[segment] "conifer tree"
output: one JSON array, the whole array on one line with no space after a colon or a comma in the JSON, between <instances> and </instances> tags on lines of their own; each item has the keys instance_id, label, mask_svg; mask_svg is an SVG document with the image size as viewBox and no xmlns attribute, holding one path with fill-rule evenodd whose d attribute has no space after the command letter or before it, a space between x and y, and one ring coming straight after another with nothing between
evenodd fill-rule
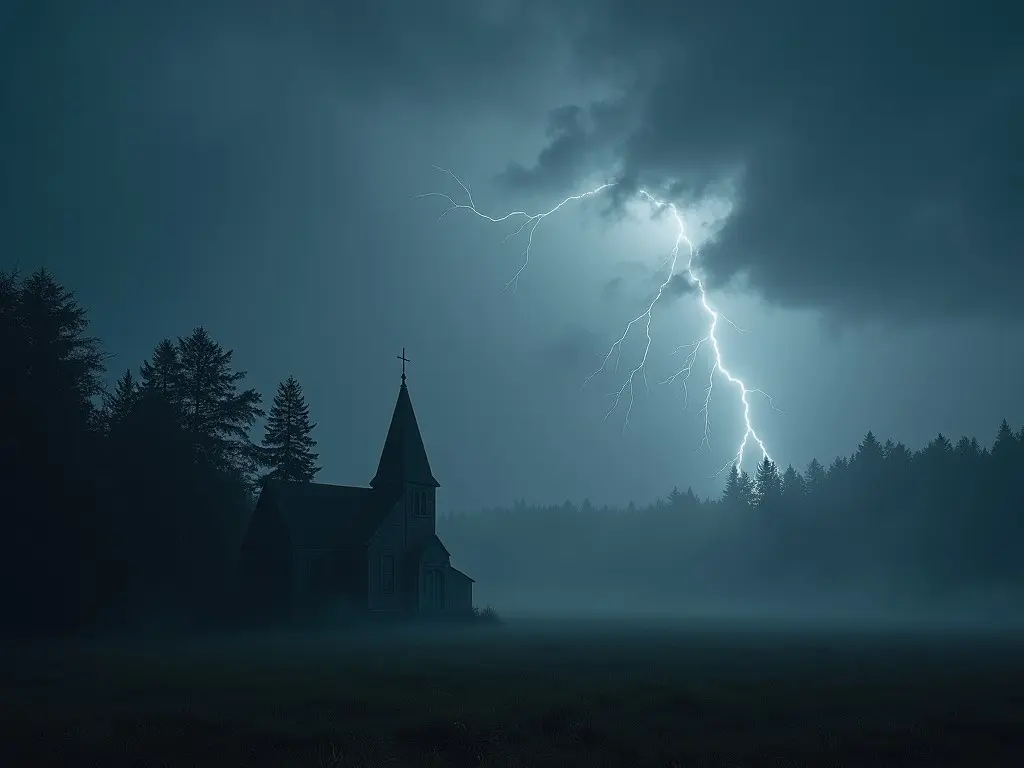
<instances>
[{"instance_id":1,"label":"conifer tree","mask_svg":"<svg viewBox=\"0 0 1024 768\"><path fill-rule=\"evenodd\" d=\"M180 393L181 371L181 362L179 358L178 350L170 339L164 339L155 346L151 360L145 361L140 368L141 387L152 393L156 393L162 396L171 404L176 404Z\"/></svg>"},{"instance_id":2,"label":"conifer tree","mask_svg":"<svg viewBox=\"0 0 1024 768\"><path fill-rule=\"evenodd\" d=\"M97 339L89 336L87 311L77 303L73 292L59 284L47 269L39 269L22 281L17 271L0 274L0 347L4 372L0 380L0 479L5 489L0 509L5 525L5 540L12 543L0 560L0 598L4 606L3 622L69 627L84 617L88 596L87 575L93 565L91 536L98 507L92 483L94 475L96 410L93 398L102 393L103 354ZM45 575L27 577L39 570L40 549L44 544L48 566Z\"/></svg>"},{"instance_id":3,"label":"conifer tree","mask_svg":"<svg viewBox=\"0 0 1024 768\"><path fill-rule=\"evenodd\" d=\"M757 468L755 483L755 498L757 507L770 507L777 504L781 498L782 490L782 482L775 464L766 455Z\"/></svg>"},{"instance_id":4,"label":"conifer tree","mask_svg":"<svg viewBox=\"0 0 1024 768\"><path fill-rule=\"evenodd\" d=\"M17 372L26 376L23 382L29 389L21 395L27 399L33 399L45 393L65 399L63 405L79 411L82 416L87 416L92 410L91 398L102 393L100 374L105 370L98 340L85 335L88 327L87 311L77 303L73 292L57 282L47 269L39 269L17 287L13 305L4 312L12 323L21 359L16 362ZM57 402L52 401L47 404L47 410L52 411Z\"/></svg>"},{"instance_id":5,"label":"conifer tree","mask_svg":"<svg viewBox=\"0 0 1024 768\"><path fill-rule=\"evenodd\" d=\"M781 489L782 497L788 506L796 506L802 503L806 494L806 489L804 480L800 473L790 464L786 470L782 477Z\"/></svg>"},{"instance_id":6,"label":"conifer tree","mask_svg":"<svg viewBox=\"0 0 1024 768\"><path fill-rule=\"evenodd\" d=\"M1013 454L1016 440L1015 436L1006 419L1002 419L991 452L993 457L999 460L1003 460Z\"/></svg>"},{"instance_id":7,"label":"conifer tree","mask_svg":"<svg viewBox=\"0 0 1024 768\"><path fill-rule=\"evenodd\" d=\"M139 383L133 376L131 370L127 369L117 381L114 392L104 396L104 424L107 429L113 429L122 423L133 411L141 397L141 389Z\"/></svg>"},{"instance_id":8,"label":"conifer tree","mask_svg":"<svg viewBox=\"0 0 1024 768\"><path fill-rule=\"evenodd\" d=\"M321 468L315 464L319 454L313 452L317 442L310 435L316 423L310 423L308 405L305 400L301 385L291 376L278 386L269 415L261 449L261 462L271 469L263 477L269 479L310 482Z\"/></svg>"},{"instance_id":9,"label":"conifer tree","mask_svg":"<svg viewBox=\"0 0 1024 768\"><path fill-rule=\"evenodd\" d=\"M254 388L238 392L238 386L247 374L243 371L232 371L232 351L223 349L200 325L188 337L178 340L176 353L180 364L177 399L183 426L189 435L198 454L211 467L249 477L256 466L256 456L248 432L258 416L264 414L260 408L261 396Z\"/></svg>"},{"instance_id":10,"label":"conifer tree","mask_svg":"<svg viewBox=\"0 0 1024 768\"><path fill-rule=\"evenodd\" d=\"M756 490L754 481L746 471L739 472L739 493L741 502L749 506L753 505L756 497L755 492Z\"/></svg>"},{"instance_id":11,"label":"conifer tree","mask_svg":"<svg viewBox=\"0 0 1024 768\"><path fill-rule=\"evenodd\" d=\"M861 477L865 477L873 479L872 475L877 474L884 458L885 452L883 445L879 443L872 431L868 431L862 440L853 458L853 463L861 473Z\"/></svg>"},{"instance_id":12,"label":"conifer tree","mask_svg":"<svg viewBox=\"0 0 1024 768\"><path fill-rule=\"evenodd\" d=\"M668 495L666 501L669 506L676 509L680 508L683 503L683 494L679 491L677 486L674 486L672 490Z\"/></svg>"},{"instance_id":13,"label":"conifer tree","mask_svg":"<svg viewBox=\"0 0 1024 768\"><path fill-rule=\"evenodd\" d=\"M722 501L729 505L738 506L743 502L743 493L742 493L740 472L737 465L733 464L726 479L725 487L722 497Z\"/></svg>"},{"instance_id":14,"label":"conifer tree","mask_svg":"<svg viewBox=\"0 0 1024 768\"><path fill-rule=\"evenodd\" d=\"M805 471L805 487L808 494L813 496L824 490L827 480L827 473L824 467L818 459L814 458L809 463Z\"/></svg>"}]
</instances>

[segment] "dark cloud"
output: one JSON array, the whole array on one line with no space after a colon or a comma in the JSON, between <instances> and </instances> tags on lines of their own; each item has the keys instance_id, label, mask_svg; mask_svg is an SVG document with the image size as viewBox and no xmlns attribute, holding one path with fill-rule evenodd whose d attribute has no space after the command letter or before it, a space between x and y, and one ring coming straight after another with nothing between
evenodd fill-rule
<instances>
[{"instance_id":1,"label":"dark cloud","mask_svg":"<svg viewBox=\"0 0 1024 768\"><path fill-rule=\"evenodd\" d=\"M602 297L606 300L615 300L622 296L625 279L621 276L617 276L608 280L602 288Z\"/></svg>"},{"instance_id":2,"label":"dark cloud","mask_svg":"<svg viewBox=\"0 0 1024 768\"><path fill-rule=\"evenodd\" d=\"M575 104L554 109L550 114L547 134L550 142L541 152L534 166L529 169L518 163L512 163L499 177L499 181L513 187L527 187L548 184L552 178L563 179L577 179L585 169L584 164L588 157L592 131L583 121L584 110Z\"/></svg>"},{"instance_id":3,"label":"dark cloud","mask_svg":"<svg viewBox=\"0 0 1024 768\"><path fill-rule=\"evenodd\" d=\"M670 278L665 288L665 295L671 298L677 298L695 293L698 289L685 274L679 273L675 273Z\"/></svg>"},{"instance_id":4,"label":"dark cloud","mask_svg":"<svg viewBox=\"0 0 1024 768\"><path fill-rule=\"evenodd\" d=\"M25 96L9 92L44 84L54 88L74 84L83 98L128 102L133 108L164 98L167 89L181 83L191 86L200 107L212 107L211 101L276 100L278 82L285 81L302 91L314 84L330 90L335 98L371 103L442 107L475 105L484 108L518 103L518 95L538 91L535 73L563 53L567 42L539 0L469 2L465 0L436 0L430 3L389 0L355 5L331 0L255 3L244 0L183 0L173 3L122 3L115 0L40 0L15 4L0 15L0 62L16 69L18 76L0 83L0 95ZM63 107L52 97L37 100L36 107ZM116 81L118 93L97 93ZM33 115L14 115L23 121Z\"/></svg>"},{"instance_id":5,"label":"dark cloud","mask_svg":"<svg viewBox=\"0 0 1024 768\"><path fill-rule=\"evenodd\" d=\"M551 341L544 344L539 351L540 360L546 365L555 365L563 367L575 374L589 367L594 367L600 363L603 349L607 349L607 344L602 336L579 326L573 326L562 331Z\"/></svg>"},{"instance_id":6,"label":"dark cloud","mask_svg":"<svg viewBox=\"0 0 1024 768\"><path fill-rule=\"evenodd\" d=\"M612 147L630 127L632 102L627 97L613 100L600 100L583 107L578 105L565 105L549 111L546 131L549 142L540 152L534 164L528 167L516 162L512 163L498 176L498 181L512 188L532 191L549 189L553 187L564 188L590 171L600 162L613 160Z\"/></svg>"},{"instance_id":7,"label":"dark cloud","mask_svg":"<svg viewBox=\"0 0 1024 768\"><path fill-rule=\"evenodd\" d=\"M1024 257L1014 225L1024 209L1024 48L1018 40L1022 12L1005 3L969 2L912 3L783 1L772 3L636 3L606 0L574 31L580 61L626 93L617 111L604 99L600 110L576 106L555 113L574 120L557 131L535 167L506 173L508 180L568 187L606 150L612 152L627 189L640 184L691 196L726 178L737 183L733 214L713 245L705 246L700 263L710 282L717 285L739 278L775 304L817 308L840 317L994 314L1020 316Z\"/></svg>"}]
</instances>

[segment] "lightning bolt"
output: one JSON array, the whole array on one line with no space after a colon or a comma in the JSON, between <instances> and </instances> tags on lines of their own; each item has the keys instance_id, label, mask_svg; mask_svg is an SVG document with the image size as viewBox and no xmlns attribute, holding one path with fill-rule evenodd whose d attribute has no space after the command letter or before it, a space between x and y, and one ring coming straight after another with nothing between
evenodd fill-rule
<instances>
[{"instance_id":1,"label":"lightning bolt","mask_svg":"<svg viewBox=\"0 0 1024 768\"><path fill-rule=\"evenodd\" d=\"M600 357L600 365L583 380L582 387L586 387L593 378L606 371L614 357L613 371L618 372L623 346L634 329L641 328L645 339L642 357L628 372L620 388L608 395L612 402L604 417L605 422L626 399L623 430L628 426L639 382L649 392L647 369L653 338L651 332L654 310L676 274L683 274L699 295L699 302L708 324L704 336L696 341L677 347L672 354L687 351L683 364L661 384L678 383L688 404L687 384L702 348L710 349L709 374L699 415L703 417L704 427L700 448L710 449L711 426L710 409L717 376L737 391L742 409L745 429L736 452L715 474L720 474L734 464L741 468L750 443L756 445L764 459L773 460L764 442L753 425L751 410L751 396L761 395L775 411L773 398L762 390L749 387L726 367L718 336L719 322L725 322L741 333L745 332L711 305L705 284L696 271L695 264L698 252L687 235L682 215L674 204L660 199L642 189L636 194L658 212L669 212L676 226L676 238L673 246L659 270L666 269L667 275L644 310L625 325L621 334ZM416 198L440 197L447 205L438 218L438 223L455 211L467 211L491 224L523 220L501 240L506 242L526 232L526 242L520 266L502 290L516 292L519 279L529 264L536 230L542 221L571 203L596 196L615 186L615 182L604 183L588 191L567 197L549 210L539 213L514 210L499 216L488 215L478 209L469 187L450 170L434 166L435 170L450 176L463 192L465 200L462 204L446 193L430 191ZM681 273L677 272L684 244L686 248L686 261Z\"/></svg>"}]
</instances>

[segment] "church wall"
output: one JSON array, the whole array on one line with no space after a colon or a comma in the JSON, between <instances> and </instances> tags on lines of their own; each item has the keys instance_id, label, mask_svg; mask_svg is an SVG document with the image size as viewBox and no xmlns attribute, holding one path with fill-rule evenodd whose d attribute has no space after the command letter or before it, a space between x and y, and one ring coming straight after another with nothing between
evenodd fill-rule
<instances>
[{"instance_id":1,"label":"church wall","mask_svg":"<svg viewBox=\"0 0 1024 768\"><path fill-rule=\"evenodd\" d=\"M363 558L349 550L333 547L299 547L291 549L292 559L294 602L294 613L301 618L311 618L333 612L347 611L364 607L358 593L362 574L351 567L357 556L361 563ZM365 587L361 593L365 597Z\"/></svg>"},{"instance_id":2,"label":"church wall","mask_svg":"<svg viewBox=\"0 0 1024 768\"><path fill-rule=\"evenodd\" d=\"M239 563L240 589L240 608L248 618L279 619L285 618L291 608L292 595L291 584L293 573L290 555L291 543L287 528L271 502L261 497L254 511L241 548Z\"/></svg>"},{"instance_id":3,"label":"church wall","mask_svg":"<svg viewBox=\"0 0 1024 768\"><path fill-rule=\"evenodd\" d=\"M403 572L404 556L407 545L407 529L405 511L405 500L403 496L395 505L369 543L367 560L369 591L369 609L380 611L401 610L405 608L404 591L400 586L408 582L408 574ZM389 593L385 591L383 582L388 575L392 588ZM394 558L385 563L384 557Z\"/></svg>"},{"instance_id":4,"label":"church wall","mask_svg":"<svg viewBox=\"0 0 1024 768\"><path fill-rule=\"evenodd\" d=\"M450 558L443 548L438 546L436 542L426 548L420 559L418 571L417 606L420 611L428 611L433 610L428 592L429 586L429 580L426 573L431 570L439 571L443 574L447 571L450 563ZM447 575L443 577L447 580Z\"/></svg>"},{"instance_id":5,"label":"church wall","mask_svg":"<svg viewBox=\"0 0 1024 768\"><path fill-rule=\"evenodd\" d=\"M472 594L473 588L473 582L456 571L449 569L448 609L453 612L468 612L472 610L473 602Z\"/></svg>"}]
</instances>

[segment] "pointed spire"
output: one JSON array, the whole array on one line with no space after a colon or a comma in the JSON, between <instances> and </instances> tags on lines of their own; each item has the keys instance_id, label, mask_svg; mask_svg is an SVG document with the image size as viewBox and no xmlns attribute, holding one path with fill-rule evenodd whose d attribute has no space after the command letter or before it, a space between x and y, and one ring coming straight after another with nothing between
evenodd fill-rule
<instances>
[{"instance_id":1,"label":"pointed spire","mask_svg":"<svg viewBox=\"0 0 1024 768\"><path fill-rule=\"evenodd\" d=\"M393 415L384 445L376 474L370 484L373 488L383 485L399 485L410 483L439 487L439 483L433 477L407 387L404 365L408 361L403 348L403 368L402 381Z\"/></svg>"}]
</instances>

